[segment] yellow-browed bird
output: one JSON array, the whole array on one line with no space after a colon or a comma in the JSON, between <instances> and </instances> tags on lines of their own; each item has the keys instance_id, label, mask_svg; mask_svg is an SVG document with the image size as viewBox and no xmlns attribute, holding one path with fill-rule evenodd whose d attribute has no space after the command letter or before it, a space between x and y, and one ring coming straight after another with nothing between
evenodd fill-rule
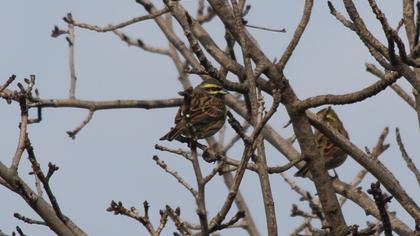
<instances>
[{"instance_id":1,"label":"yellow-browed bird","mask_svg":"<svg viewBox=\"0 0 420 236\"><path fill-rule=\"evenodd\" d=\"M333 169L343 164L347 157L347 155L342 149L337 146L327 137L322 133L320 131L316 130L314 135L319 149L320 149L321 154L325 159L325 168L328 170ZM347 138L348 138L348 134L343 125L343 124L335 112L330 106L321 110L317 112L317 116L322 120L327 123L333 128L341 134ZM295 176L304 177L308 176L309 167L307 163L295 174Z\"/></svg>"},{"instance_id":2,"label":"yellow-browed bird","mask_svg":"<svg viewBox=\"0 0 420 236\"><path fill-rule=\"evenodd\" d=\"M170 130L167 134L160 138L160 140L166 140L171 141L180 137L194 137L197 139L207 138L215 134L224 124L226 117L226 110L224 96L227 93L218 80L212 78L204 80L204 81L192 90L191 99L189 105L184 101L184 103L179 109L175 119L175 127Z\"/></svg>"}]
</instances>

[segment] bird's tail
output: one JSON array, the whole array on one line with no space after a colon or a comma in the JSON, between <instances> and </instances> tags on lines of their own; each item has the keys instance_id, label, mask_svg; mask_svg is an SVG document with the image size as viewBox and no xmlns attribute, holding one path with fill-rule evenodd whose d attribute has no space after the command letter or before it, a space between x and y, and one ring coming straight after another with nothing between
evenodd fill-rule
<instances>
[{"instance_id":1,"label":"bird's tail","mask_svg":"<svg viewBox=\"0 0 420 236\"><path fill-rule=\"evenodd\" d=\"M181 130L181 129L174 128L170 128L172 129L166 134L159 139L162 140L166 140L171 141L173 140L180 134Z\"/></svg>"}]
</instances>

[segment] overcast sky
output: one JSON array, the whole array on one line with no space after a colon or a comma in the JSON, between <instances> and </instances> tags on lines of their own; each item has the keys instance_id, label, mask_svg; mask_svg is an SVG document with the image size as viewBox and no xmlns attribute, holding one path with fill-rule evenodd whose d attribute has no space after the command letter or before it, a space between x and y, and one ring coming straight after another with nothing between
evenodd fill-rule
<instances>
[{"instance_id":1,"label":"overcast sky","mask_svg":"<svg viewBox=\"0 0 420 236\"><path fill-rule=\"evenodd\" d=\"M43 122L29 126L29 134L39 161L45 171L50 161L61 168L52 178L51 185L64 213L90 235L146 235L147 231L138 223L126 217L116 216L105 211L111 200L121 201L127 206L137 206L143 213L142 202L147 199L151 205L150 212L154 225L158 224L159 212L167 204L181 207L183 217L193 223L198 223L192 197L176 180L161 170L151 158L156 154L195 186L195 181L191 164L176 156L154 150L155 143L185 149L183 144L162 142L158 140L173 124L176 108L153 110L131 109L98 111L88 125L72 141L65 132L79 126L87 114L85 109L55 109L43 109ZM11 74L16 74L19 81L33 73L37 76L36 86L43 98L67 98L69 85L68 50L64 37L50 38L54 24L64 28L62 17L71 12L76 20L103 26L146 14L142 7L133 1L41 1L28 1L16 0L4 2L0 8L0 25L2 32L0 43L0 81L6 81ZM76 28L76 68L78 80L76 96L81 99L107 100L116 99L153 99L178 97L177 92L182 90L175 67L167 57L148 53L134 47L129 47L112 33L98 33ZM326 1L315 1L312 17L307 29L285 70L285 74L300 98L329 93L337 94L356 91L378 80L365 71L365 63L374 61L355 33L344 28L329 12ZM399 127L408 152L419 167L419 129L415 112L391 90L387 89L379 95L360 103L335 108L349 132L350 138L360 148L373 146L384 127L388 126L391 132L386 141L392 146L380 159L397 177L410 195L419 204L420 192L413 174L406 169L395 141L395 128ZM255 1L248 1L253 6L246 18L250 24L274 28L286 28L287 33L276 33L249 29L269 58L279 58L290 40L301 16L304 1L289 0L279 1ZM3 187L0 191L0 229L10 235L17 224L29 235L55 235L47 227L24 224L13 217L14 212L39 219L20 197ZM280 235L286 235L301 223L301 218L290 218L291 204L298 203L299 196L288 187L277 174L271 178ZM4 101L0 101L1 122L0 161L9 166L17 144L19 117L18 104L7 105ZM241 190L251 209L256 223L262 235L266 235L266 229L258 179L254 173L248 173L241 185ZM129 35L157 47L167 47L167 41L152 20L121 30ZM219 210L227 194L221 177L217 176L207 189L208 210L211 217ZM347 202L343 208L347 223L364 225L373 219L353 203ZM396 26L401 17L401 1L378 1L392 26ZM361 15L365 18L369 28L380 40L384 38L379 25L366 2L358 5ZM281 128L289 119L281 107L270 123L284 138L291 135L291 128ZM343 167L337 169L340 179L349 182L361 168L350 157ZM223 48L223 29L219 21L204 25ZM267 144L267 156L271 165L285 164L288 160ZM397 216L412 227L413 223L399 204L393 200L389 211L398 211ZM33 177L26 175L31 169L25 157L18 171L29 183L33 183ZM238 144L229 154L233 158L240 158L242 145ZM314 187L308 180L297 179L298 183L314 192ZM221 235L245 235L243 230L228 230ZM370 174L362 183L364 191L374 179ZM180 1L188 7L195 8L195 0ZM208 172L214 165L202 162L203 169ZM342 3L334 1L337 8L344 14ZM290 176L297 172L295 167L285 173ZM398 81L405 88L410 88L405 81ZM192 79L195 84L199 81L193 75ZM228 126L228 135L234 133ZM306 202L300 208L308 209ZM163 235L172 235L169 230Z\"/></svg>"}]
</instances>

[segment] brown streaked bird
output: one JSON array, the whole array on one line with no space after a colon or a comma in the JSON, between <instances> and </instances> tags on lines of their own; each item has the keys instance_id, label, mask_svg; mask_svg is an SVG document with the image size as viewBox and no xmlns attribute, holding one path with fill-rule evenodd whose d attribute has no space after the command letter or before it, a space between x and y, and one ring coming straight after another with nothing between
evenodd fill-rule
<instances>
[{"instance_id":1,"label":"brown streaked bird","mask_svg":"<svg viewBox=\"0 0 420 236\"><path fill-rule=\"evenodd\" d=\"M185 103L180 107L175 118L175 127L170 130L167 134L160 138L160 140L166 140L171 141L180 137L194 137L197 139L201 139L209 137L213 135L224 125L226 117L226 110L224 96L227 93L217 79L210 78L205 80L192 90L189 110Z\"/></svg>"},{"instance_id":2,"label":"brown streaked bird","mask_svg":"<svg viewBox=\"0 0 420 236\"><path fill-rule=\"evenodd\" d=\"M314 135L319 149L320 149L321 154L325 159L325 168L328 170L333 169L343 164L347 157L347 153L337 146L326 136L322 133L320 131L316 130ZM317 116L323 121L327 123L339 133L347 138L349 138L348 134L343 125L343 124L335 112L331 107L327 107L317 112ZM309 167L307 163L294 175L301 177L307 177L309 173Z\"/></svg>"}]
</instances>

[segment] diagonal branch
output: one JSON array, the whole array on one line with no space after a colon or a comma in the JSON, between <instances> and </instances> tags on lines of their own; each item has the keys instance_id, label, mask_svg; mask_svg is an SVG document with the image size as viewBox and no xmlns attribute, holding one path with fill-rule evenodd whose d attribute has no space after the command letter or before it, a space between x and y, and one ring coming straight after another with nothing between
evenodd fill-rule
<instances>
[{"instance_id":1,"label":"diagonal branch","mask_svg":"<svg viewBox=\"0 0 420 236\"><path fill-rule=\"evenodd\" d=\"M186 182L177 172L170 169L169 168L165 162L159 159L159 157L155 155L154 157L153 155L153 159L159 167L160 167L175 178L176 178L178 182L191 192L191 193L195 198L198 194L197 191Z\"/></svg>"},{"instance_id":2,"label":"diagonal branch","mask_svg":"<svg viewBox=\"0 0 420 236\"><path fill-rule=\"evenodd\" d=\"M414 109L415 109L415 102L411 96L407 93L396 83L392 84L390 86L394 91L396 93L405 101ZM369 63L367 64L366 65L366 70L372 74L383 80L387 79L386 78L386 73L384 73L375 66L375 65Z\"/></svg>"},{"instance_id":3,"label":"diagonal branch","mask_svg":"<svg viewBox=\"0 0 420 236\"><path fill-rule=\"evenodd\" d=\"M310 19L311 14L313 5L313 0L306 0L305 3L303 12L301 20L294 33L293 37L285 51L276 66L278 70L283 71L286 65L292 54L299 42L303 34L303 33L307 26Z\"/></svg>"},{"instance_id":4,"label":"diagonal branch","mask_svg":"<svg viewBox=\"0 0 420 236\"><path fill-rule=\"evenodd\" d=\"M368 191L369 194L373 195L376 205L380 213L381 219L383 225L385 236L392 236L392 228L390 220L389 215L386 209L386 204L389 203L392 198L393 197L386 197L382 192L380 188L380 184L381 183L377 182L371 184L371 187Z\"/></svg>"},{"instance_id":5,"label":"diagonal branch","mask_svg":"<svg viewBox=\"0 0 420 236\"><path fill-rule=\"evenodd\" d=\"M18 213L14 213L14 217L26 223L31 224L36 224L41 225L48 226L46 222L32 219L24 216Z\"/></svg>"},{"instance_id":6,"label":"diagonal branch","mask_svg":"<svg viewBox=\"0 0 420 236\"><path fill-rule=\"evenodd\" d=\"M420 210L418 206L402 187L398 181L392 173L384 166L379 162L377 162L369 158L369 156L362 151L335 130L330 128L329 125L324 123L315 115L311 113L307 112L306 114L310 120L311 124L316 128L326 135L331 141L351 156L351 157L365 168L379 180L383 185L398 201L403 207L416 221L420 221Z\"/></svg>"},{"instance_id":7,"label":"diagonal branch","mask_svg":"<svg viewBox=\"0 0 420 236\"><path fill-rule=\"evenodd\" d=\"M32 165L32 168L35 174L36 174L43 185L49 199L57 216L64 222L67 222L67 218L62 213L55 196L54 195L50 187L49 182L50 178L55 171L58 170L58 167L50 163L49 164L49 170L47 176L45 176L40 167L39 163L37 162L33 148L29 139L29 137L26 137L25 148L28 154L28 158Z\"/></svg>"},{"instance_id":8,"label":"diagonal branch","mask_svg":"<svg viewBox=\"0 0 420 236\"><path fill-rule=\"evenodd\" d=\"M370 154L370 158L375 159L379 158L380 155L388 149L390 145L388 144L384 144L385 139L388 134L389 130L387 126L382 132L379 138L377 143ZM363 168L358 173L355 177L351 182L350 184L352 188L356 188L361 182L368 172L367 170ZM339 201L341 206L346 202L347 198L343 197L341 197Z\"/></svg>"},{"instance_id":9,"label":"diagonal branch","mask_svg":"<svg viewBox=\"0 0 420 236\"><path fill-rule=\"evenodd\" d=\"M98 26L84 23L73 20L72 24L77 27L94 31L99 32L107 32L116 30L139 22L152 19L160 16L169 12L169 11L166 7L153 14L149 14L144 16L136 17L114 25L111 24L107 26L103 27Z\"/></svg>"},{"instance_id":10,"label":"diagonal branch","mask_svg":"<svg viewBox=\"0 0 420 236\"><path fill-rule=\"evenodd\" d=\"M114 30L113 33L119 37L122 41L126 42L128 46L135 46L140 48L147 52L170 56L170 52L169 49L164 49L156 47L150 45L145 43L143 40L139 39L134 39L125 34L118 30Z\"/></svg>"},{"instance_id":11,"label":"diagonal branch","mask_svg":"<svg viewBox=\"0 0 420 236\"><path fill-rule=\"evenodd\" d=\"M394 83L399 79L401 75L395 72L389 72L391 73L386 73L384 79L380 80L369 86L359 91L341 95L321 95L309 98L306 99L300 102L296 105L298 110L303 111L309 108L329 104L339 105L348 104L359 102L376 95L385 89L390 85Z\"/></svg>"},{"instance_id":12,"label":"diagonal branch","mask_svg":"<svg viewBox=\"0 0 420 236\"><path fill-rule=\"evenodd\" d=\"M398 128L396 128L396 139L400 150L403 158L407 165L407 166L411 172L412 171L416 178L419 185L420 187L420 173L418 169L415 165L413 161L408 154L405 148L401 138L400 132Z\"/></svg>"},{"instance_id":13,"label":"diagonal branch","mask_svg":"<svg viewBox=\"0 0 420 236\"><path fill-rule=\"evenodd\" d=\"M27 134L28 116L28 108L26 102L26 95L22 93L19 96L19 102L21 113L21 121L19 125L20 130L19 134L18 145L12 161L11 168L12 172L17 172L18 166L22 156L24 149L25 151L25 146Z\"/></svg>"}]
</instances>

